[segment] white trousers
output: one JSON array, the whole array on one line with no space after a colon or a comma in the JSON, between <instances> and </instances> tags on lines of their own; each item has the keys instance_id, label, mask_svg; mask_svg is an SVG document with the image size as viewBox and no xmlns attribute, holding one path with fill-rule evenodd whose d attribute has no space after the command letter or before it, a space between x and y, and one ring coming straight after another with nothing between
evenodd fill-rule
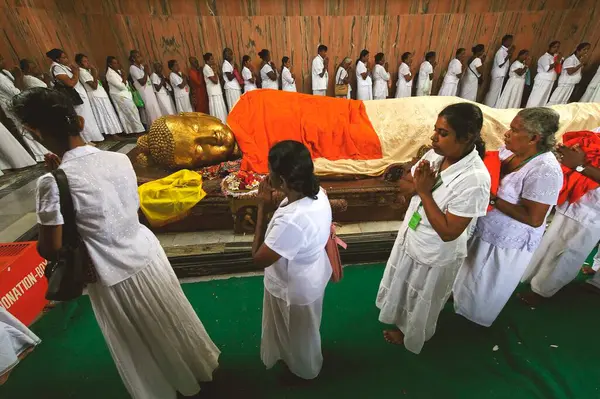
<instances>
[{"instance_id":1,"label":"white trousers","mask_svg":"<svg viewBox=\"0 0 600 399\"><path fill-rule=\"evenodd\" d=\"M320 96L326 96L326 90L313 90L313 95Z\"/></svg>"},{"instance_id":2,"label":"white trousers","mask_svg":"<svg viewBox=\"0 0 600 399\"><path fill-rule=\"evenodd\" d=\"M550 97L554 81L550 81L538 79L536 79L526 105L526 108L541 107L546 106Z\"/></svg>"}]
</instances>

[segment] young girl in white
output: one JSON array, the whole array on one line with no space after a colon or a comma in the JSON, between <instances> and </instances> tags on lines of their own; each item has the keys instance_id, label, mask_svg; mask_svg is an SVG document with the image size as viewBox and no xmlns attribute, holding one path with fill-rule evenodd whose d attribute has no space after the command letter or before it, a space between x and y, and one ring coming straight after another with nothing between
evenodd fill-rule
<instances>
[{"instance_id":1,"label":"young girl in white","mask_svg":"<svg viewBox=\"0 0 600 399\"><path fill-rule=\"evenodd\" d=\"M242 71L242 76L244 80L244 93L257 89L256 81L256 77L252 69L251 63L251 59L248 55L244 55L242 61L243 68Z\"/></svg>"},{"instance_id":2,"label":"young girl in white","mask_svg":"<svg viewBox=\"0 0 600 399\"><path fill-rule=\"evenodd\" d=\"M174 91L175 100L177 112L194 112L190 99L190 89L187 76L181 72L179 64L176 60L168 60L168 66L171 71L169 79Z\"/></svg>"},{"instance_id":3,"label":"young girl in white","mask_svg":"<svg viewBox=\"0 0 600 399\"><path fill-rule=\"evenodd\" d=\"M154 88L155 94L163 115L174 115L176 112L175 105L173 102L171 93L173 89L168 79L163 75L163 65L159 62L154 62L154 71L150 78Z\"/></svg>"},{"instance_id":4,"label":"young girl in white","mask_svg":"<svg viewBox=\"0 0 600 399\"><path fill-rule=\"evenodd\" d=\"M282 70L281 74L282 84L282 90L290 92L297 92L296 87L295 76L291 72L290 67L291 69L291 62L289 57L285 56L282 59Z\"/></svg>"}]
</instances>

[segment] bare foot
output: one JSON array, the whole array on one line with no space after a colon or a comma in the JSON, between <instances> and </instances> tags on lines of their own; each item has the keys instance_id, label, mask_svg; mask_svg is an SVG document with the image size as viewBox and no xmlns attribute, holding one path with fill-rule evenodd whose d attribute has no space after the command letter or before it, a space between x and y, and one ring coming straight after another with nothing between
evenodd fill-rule
<instances>
[{"instance_id":1,"label":"bare foot","mask_svg":"<svg viewBox=\"0 0 600 399\"><path fill-rule=\"evenodd\" d=\"M518 293L517 296L521 301L530 306L536 306L540 304L543 300L544 298L541 296L535 293L530 291L531 292L522 293Z\"/></svg>"},{"instance_id":2,"label":"bare foot","mask_svg":"<svg viewBox=\"0 0 600 399\"><path fill-rule=\"evenodd\" d=\"M389 343L396 345L403 345L404 335L400 330L384 330L383 335L384 335L384 339Z\"/></svg>"},{"instance_id":3,"label":"bare foot","mask_svg":"<svg viewBox=\"0 0 600 399\"><path fill-rule=\"evenodd\" d=\"M583 266L581 270L583 274L588 275L594 275L596 272L592 267L588 266Z\"/></svg>"}]
</instances>

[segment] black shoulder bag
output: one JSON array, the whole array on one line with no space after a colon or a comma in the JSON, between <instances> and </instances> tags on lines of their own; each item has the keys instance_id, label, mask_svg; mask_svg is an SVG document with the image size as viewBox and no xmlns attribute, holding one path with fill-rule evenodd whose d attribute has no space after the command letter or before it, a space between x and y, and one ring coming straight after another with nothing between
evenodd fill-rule
<instances>
[{"instance_id":1,"label":"black shoulder bag","mask_svg":"<svg viewBox=\"0 0 600 399\"><path fill-rule=\"evenodd\" d=\"M61 81L58 79L56 77L54 70L56 67L55 65L52 69L52 76L54 84L54 89L65 94L66 96L70 98L74 106L83 104L83 100L75 88L67 86Z\"/></svg>"},{"instance_id":2,"label":"black shoulder bag","mask_svg":"<svg viewBox=\"0 0 600 399\"><path fill-rule=\"evenodd\" d=\"M67 301L75 299L82 295L85 285L96 281L96 274L87 250L77 230L75 219L75 212L67 177L63 170L58 169L52 172L56 180L59 192L61 212L64 220L62 231L62 246L57 260L50 261L45 270L45 275L48 280L48 288L46 294L46 299L54 301Z\"/></svg>"}]
</instances>

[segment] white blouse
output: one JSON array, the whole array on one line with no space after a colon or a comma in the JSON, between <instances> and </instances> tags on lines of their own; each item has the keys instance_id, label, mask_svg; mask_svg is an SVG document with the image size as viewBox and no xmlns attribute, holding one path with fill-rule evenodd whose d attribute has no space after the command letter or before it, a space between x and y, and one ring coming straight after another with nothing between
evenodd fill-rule
<instances>
[{"instance_id":1,"label":"white blouse","mask_svg":"<svg viewBox=\"0 0 600 399\"><path fill-rule=\"evenodd\" d=\"M224 89L242 90L241 89L241 87L239 83L235 77L231 80L229 80L226 74L228 72L233 74L234 70L234 69L233 65L229 62L230 61L224 60L222 67L223 78L225 83L224 84Z\"/></svg>"},{"instance_id":2,"label":"white blouse","mask_svg":"<svg viewBox=\"0 0 600 399\"><path fill-rule=\"evenodd\" d=\"M563 182L563 175L561 167L555 156L550 152L546 152L532 159L518 170L507 175L501 180L497 195L500 199L516 205L521 199L525 199L548 205L556 205ZM526 250L532 253L538 247L545 229L545 220L540 227L533 227L520 222L508 216L494 208L489 212L487 216L478 220L474 235L491 244L501 248L509 249ZM502 146L500 150L500 159L504 161L514 154Z\"/></svg>"},{"instance_id":3,"label":"white blouse","mask_svg":"<svg viewBox=\"0 0 600 399\"><path fill-rule=\"evenodd\" d=\"M210 65L205 64L203 68L203 73L208 95L211 96L215 96L222 95L222 91L220 83L218 77L214 72ZM213 83L209 78L215 76L217 76L217 83Z\"/></svg>"},{"instance_id":4,"label":"white blouse","mask_svg":"<svg viewBox=\"0 0 600 399\"><path fill-rule=\"evenodd\" d=\"M343 80L347 77L348 77L348 72L344 68L340 66L337 71L336 76L335 84L342 84ZM348 91L349 93L353 90L352 89L350 82L348 80Z\"/></svg>"},{"instance_id":5,"label":"white blouse","mask_svg":"<svg viewBox=\"0 0 600 399\"><path fill-rule=\"evenodd\" d=\"M481 67L483 64L480 58L479 57L475 57L469 66L469 70L468 73L469 73L477 77L477 78L481 77L481 73L478 72L477 68Z\"/></svg>"},{"instance_id":6,"label":"white blouse","mask_svg":"<svg viewBox=\"0 0 600 399\"><path fill-rule=\"evenodd\" d=\"M108 98L108 95L104 89L100 80L98 80L98 85L96 89L93 89L87 82L94 80L93 75L87 70L81 67L79 78L80 81L84 86L86 90L89 94L89 96L93 96L97 98Z\"/></svg>"},{"instance_id":7,"label":"white blouse","mask_svg":"<svg viewBox=\"0 0 600 399\"><path fill-rule=\"evenodd\" d=\"M50 74L51 78L55 79L55 77L63 74L68 76L68 78L72 78L73 74L70 68L56 62L52 62L50 69ZM84 100L88 98L86 90L79 80L74 87L74 88L78 93L81 97ZM82 68L79 72L81 73Z\"/></svg>"},{"instance_id":8,"label":"white blouse","mask_svg":"<svg viewBox=\"0 0 600 399\"><path fill-rule=\"evenodd\" d=\"M521 62L517 60L515 61L514 61L510 68L509 74L509 78L525 80L526 73L522 74L521 76L516 73L516 70L521 69L525 66L522 62Z\"/></svg>"},{"instance_id":9,"label":"white blouse","mask_svg":"<svg viewBox=\"0 0 600 399\"><path fill-rule=\"evenodd\" d=\"M188 97L190 89L189 90L189 85L186 84L183 88L177 86L184 82L182 76L177 73L173 72L171 72L169 78L170 78L170 82L174 90L174 92L175 98L179 98Z\"/></svg>"},{"instance_id":10,"label":"white blouse","mask_svg":"<svg viewBox=\"0 0 600 399\"><path fill-rule=\"evenodd\" d=\"M269 64L265 64L261 69L260 74L261 74L262 86L263 89L273 89L278 90L279 86L277 80L271 80L271 78L266 74L272 71L277 75L277 71L272 68Z\"/></svg>"},{"instance_id":11,"label":"white blouse","mask_svg":"<svg viewBox=\"0 0 600 399\"><path fill-rule=\"evenodd\" d=\"M162 81L161 77L159 77L157 73L153 73L150 77L151 82L152 82L155 93L160 94L169 95L168 90L169 86L167 83L167 90L161 85ZM161 88L157 91L155 85L160 87Z\"/></svg>"},{"instance_id":12,"label":"white blouse","mask_svg":"<svg viewBox=\"0 0 600 399\"><path fill-rule=\"evenodd\" d=\"M452 84L458 83L460 79L457 75L462 73L462 64L458 59L454 58L449 64L447 72L444 78L444 83L454 83Z\"/></svg>"},{"instance_id":13,"label":"white blouse","mask_svg":"<svg viewBox=\"0 0 600 399\"><path fill-rule=\"evenodd\" d=\"M494 59L493 67L491 73L492 78L505 77L508 71L509 67L510 60L506 60L508 55L508 50L505 46L501 46L501 47L496 53ZM500 67L501 63L504 66Z\"/></svg>"},{"instance_id":14,"label":"white blouse","mask_svg":"<svg viewBox=\"0 0 600 399\"><path fill-rule=\"evenodd\" d=\"M406 81L404 77L408 75L410 78L412 75L410 68L406 63L402 62L400 66L399 65L397 86L401 85L405 85L408 87L412 87L413 81L413 79Z\"/></svg>"},{"instance_id":15,"label":"white blouse","mask_svg":"<svg viewBox=\"0 0 600 399\"><path fill-rule=\"evenodd\" d=\"M23 78L24 88L27 89L37 87L47 88L48 86L45 82L38 78L34 76L30 75L24 75Z\"/></svg>"},{"instance_id":16,"label":"white blouse","mask_svg":"<svg viewBox=\"0 0 600 399\"><path fill-rule=\"evenodd\" d=\"M244 80L244 92L248 92L257 89L257 87L255 83L249 81L253 78L253 75L249 68L245 67L243 67L242 72L242 76Z\"/></svg>"},{"instance_id":17,"label":"white blouse","mask_svg":"<svg viewBox=\"0 0 600 399\"><path fill-rule=\"evenodd\" d=\"M284 91L293 92L297 92L296 88L295 79L292 78L292 74L288 68L284 66L282 70L281 79L282 77L282 90Z\"/></svg>"},{"instance_id":18,"label":"white blouse","mask_svg":"<svg viewBox=\"0 0 600 399\"><path fill-rule=\"evenodd\" d=\"M319 54L312 60L312 90L327 90L328 80L328 71L326 71L321 78L320 74L324 68L324 60Z\"/></svg>"},{"instance_id":19,"label":"white blouse","mask_svg":"<svg viewBox=\"0 0 600 399\"><path fill-rule=\"evenodd\" d=\"M570 85L574 85L580 82L582 77L582 71L581 67L578 71L571 75L568 74L567 69L570 68L579 66L580 62L574 53L571 57L566 58L563 64L561 74L559 78L558 84Z\"/></svg>"},{"instance_id":20,"label":"white blouse","mask_svg":"<svg viewBox=\"0 0 600 399\"><path fill-rule=\"evenodd\" d=\"M550 69L550 65L554 64L554 56L546 52L545 54L541 56L538 60L537 67L537 73L534 80L552 81L556 80L557 74L554 68Z\"/></svg>"},{"instance_id":21,"label":"white blouse","mask_svg":"<svg viewBox=\"0 0 600 399\"><path fill-rule=\"evenodd\" d=\"M160 248L160 243L151 231L139 222L139 200L136 174L128 157L121 153L103 151L91 146L82 146L69 151L64 154L60 167L67 176L75 210L77 227L97 272L100 285L112 286L132 276L147 266ZM37 220L40 225L54 226L63 225L64 221L60 207L58 187L52 174L46 174L39 178L37 183L36 204Z\"/></svg>"},{"instance_id":22,"label":"white blouse","mask_svg":"<svg viewBox=\"0 0 600 399\"><path fill-rule=\"evenodd\" d=\"M282 257L277 262L265 269L264 279L265 289L274 296L284 300L293 305L308 305L321 297L332 273L331 265L324 249L329 238L332 219L332 213L329 201L325 193L322 189L315 200L307 197L289 204L286 198L275 212L267 230L264 244Z\"/></svg>"},{"instance_id":23,"label":"white blouse","mask_svg":"<svg viewBox=\"0 0 600 399\"><path fill-rule=\"evenodd\" d=\"M373 96L376 97L384 97L384 98L388 96L388 82L390 78L390 74L385 69L382 65L376 64L373 70Z\"/></svg>"},{"instance_id":24,"label":"white blouse","mask_svg":"<svg viewBox=\"0 0 600 399\"><path fill-rule=\"evenodd\" d=\"M417 83L419 88L425 88L429 87L429 90L431 87L431 80L429 75L433 73L433 68L432 64L428 61L424 61L421 65L419 70L418 81Z\"/></svg>"},{"instance_id":25,"label":"white blouse","mask_svg":"<svg viewBox=\"0 0 600 399\"><path fill-rule=\"evenodd\" d=\"M126 80L125 84L122 79L122 75L118 72L109 67L106 73L106 77L109 87L109 93L112 95L118 95L127 98L132 99L132 94L129 88L129 84Z\"/></svg>"},{"instance_id":26,"label":"white blouse","mask_svg":"<svg viewBox=\"0 0 600 399\"><path fill-rule=\"evenodd\" d=\"M367 75L366 79L363 79L362 74L366 72L368 72L366 65L362 61L358 61L356 68L357 85L360 86L372 86L372 79L369 73Z\"/></svg>"}]
</instances>

